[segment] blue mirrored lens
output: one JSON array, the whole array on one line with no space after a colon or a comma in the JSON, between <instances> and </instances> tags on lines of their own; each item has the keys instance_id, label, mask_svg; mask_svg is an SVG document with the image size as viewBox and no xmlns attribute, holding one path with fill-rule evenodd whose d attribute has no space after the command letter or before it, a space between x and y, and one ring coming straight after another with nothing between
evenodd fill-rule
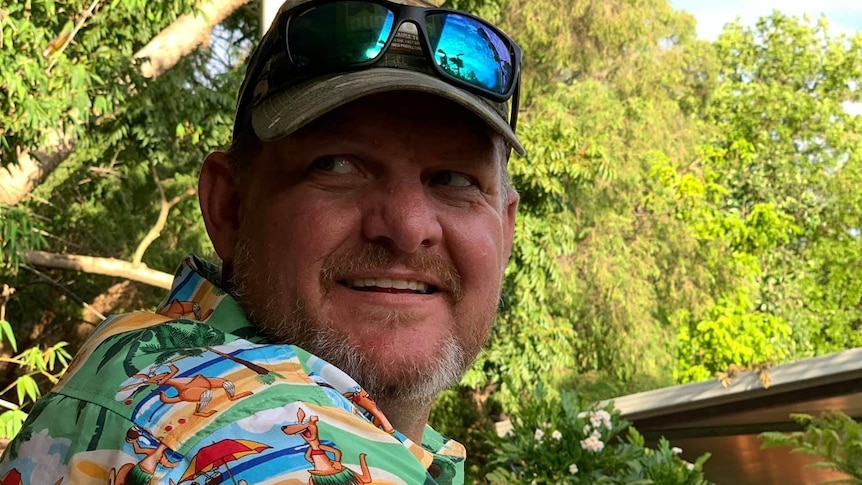
<instances>
[{"instance_id":1,"label":"blue mirrored lens","mask_svg":"<svg viewBox=\"0 0 862 485\"><path fill-rule=\"evenodd\" d=\"M286 36L292 61L299 67L322 68L354 65L372 60L379 56L391 34L394 21L394 13L382 5L357 1L342 1L313 7L294 16L288 22Z\"/></svg>"},{"instance_id":2,"label":"blue mirrored lens","mask_svg":"<svg viewBox=\"0 0 862 485\"><path fill-rule=\"evenodd\" d=\"M426 16L426 28L435 62L445 72L451 76L492 92L503 95L509 92L514 79L514 63L509 43L484 24L472 18L455 13L437 13Z\"/></svg>"}]
</instances>

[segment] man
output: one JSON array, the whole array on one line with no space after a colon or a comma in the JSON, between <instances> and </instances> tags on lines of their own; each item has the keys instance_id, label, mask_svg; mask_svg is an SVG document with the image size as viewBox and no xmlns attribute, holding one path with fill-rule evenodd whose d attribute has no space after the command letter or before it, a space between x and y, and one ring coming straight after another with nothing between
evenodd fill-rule
<instances>
[{"instance_id":1,"label":"man","mask_svg":"<svg viewBox=\"0 0 862 485\"><path fill-rule=\"evenodd\" d=\"M457 380L479 352L493 324L504 269L511 250L518 195L507 183L506 165L511 148L524 153L514 134L520 54L517 46L494 26L466 14L383 0L293 0L285 4L251 58L239 96L232 144L227 152L212 153L203 164L199 185L201 211L215 250L223 262L222 271L191 255L180 266L171 292L155 313L141 312L108 318L82 347L63 380L37 404L23 430L4 453L0 476L13 472L27 483L349 483L462 484L464 449L425 425L434 395Z\"/></svg>"}]
</instances>

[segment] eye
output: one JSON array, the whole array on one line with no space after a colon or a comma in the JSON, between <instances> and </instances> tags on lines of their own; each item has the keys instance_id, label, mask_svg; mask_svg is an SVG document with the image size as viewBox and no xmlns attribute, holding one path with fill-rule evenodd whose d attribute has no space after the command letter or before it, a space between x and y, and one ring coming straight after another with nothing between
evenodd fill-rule
<instances>
[{"instance_id":1,"label":"eye","mask_svg":"<svg viewBox=\"0 0 862 485\"><path fill-rule=\"evenodd\" d=\"M430 182L437 185L443 185L455 187L467 187L475 185L475 182L473 178L462 173L451 171L443 171L432 176Z\"/></svg>"},{"instance_id":2,"label":"eye","mask_svg":"<svg viewBox=\"0 0 862 485\"><path fill-rule=\"evenodd\" d=\"M357 170L354 164L344 157L340 156L324 156L313 161L310 166L310 170L317 170L325 172L330 172L340 174L347 174Z\"/></svg>"}]
</instances>

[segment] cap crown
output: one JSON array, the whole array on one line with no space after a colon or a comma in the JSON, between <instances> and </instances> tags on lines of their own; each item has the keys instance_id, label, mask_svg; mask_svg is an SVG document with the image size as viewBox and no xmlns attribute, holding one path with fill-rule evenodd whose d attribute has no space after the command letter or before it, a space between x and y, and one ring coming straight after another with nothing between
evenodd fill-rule
<instances>
[{"instance_id":1,"label":"cap crown","mask_svg":"<svg viewBox=\"0 0 862 485\"><path fill-rule=\"evenodd\" d=\"M428 39L421 39L416 17L402 22L384 51L373 61L373 66L356 70L348 69L330 72L305 71L293 69L293 63L288 54L287 12L307 4L310 9L321 0L287 0L280 8L273 22L250 57L239 95L232 139L236 140L246 127L251 126L260 140L273 141L287 135L330 110L363 96L383 91L422 91L437 95L460 104L473 112L504 137L510 145L523 155L524 150L514 133L515 110L510 123L507 99L499 101L475 93L442 79L428 50ZM427 0L386 0L386 2L428 9L438 9L437 4ZM514 85L513 104L517 104L517 85Z\"/></svg>"}]
</instances>

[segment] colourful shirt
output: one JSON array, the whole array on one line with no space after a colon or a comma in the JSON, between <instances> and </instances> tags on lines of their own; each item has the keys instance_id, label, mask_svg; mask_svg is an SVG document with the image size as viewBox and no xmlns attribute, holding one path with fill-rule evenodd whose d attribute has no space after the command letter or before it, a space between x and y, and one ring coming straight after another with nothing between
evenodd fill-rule
<instances>
[{"instance_id":1,"label":"colourful shirt","mask_svg":"<svg viewBox=\"0 0 862 485\"><path fill-rule=\"evenodd\" d=\"M462 484L464 447L426 427L422 445L414 443L393 428L364 390L341 370L295 346L268 343L252 326L236 302L213 283L216 268L192 256L186 258L176 274L171 292L155 313L139 312L110 317L97 328L82 347L61 381L35 405L21 432L7 448L0 461L0 484L68 485L97 483L114 484L314 484Z\"/></svg>"}]
</instances>

